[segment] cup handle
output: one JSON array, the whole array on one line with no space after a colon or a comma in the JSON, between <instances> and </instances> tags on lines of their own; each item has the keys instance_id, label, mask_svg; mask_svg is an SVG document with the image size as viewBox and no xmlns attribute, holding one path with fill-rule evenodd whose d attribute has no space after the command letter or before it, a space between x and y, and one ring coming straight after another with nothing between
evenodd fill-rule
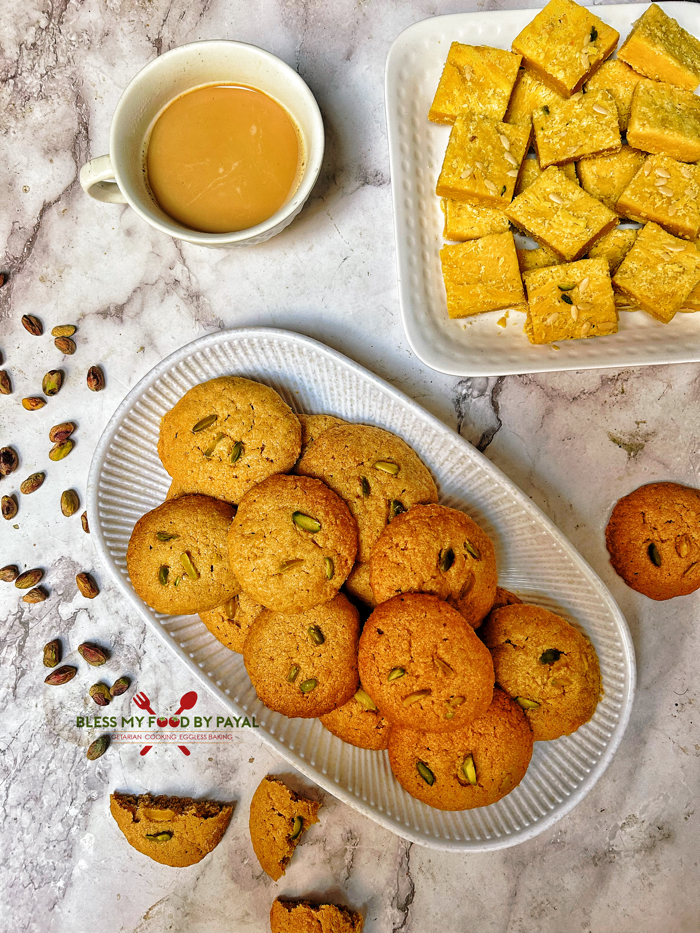
<instances>
[{"instance_id":1,"label":"cup handle","mask_svg":"<svg viewBox=\"0 0 700 933\"><path fill-rule=\"evenodd\" d=\"M109 155L104 155L91 160L81 167L79 179L81 186L86 193L96 200L108 203L128 203L115 181L107 179L114 179L114 173Z\"/></svg>"}]
</instances>

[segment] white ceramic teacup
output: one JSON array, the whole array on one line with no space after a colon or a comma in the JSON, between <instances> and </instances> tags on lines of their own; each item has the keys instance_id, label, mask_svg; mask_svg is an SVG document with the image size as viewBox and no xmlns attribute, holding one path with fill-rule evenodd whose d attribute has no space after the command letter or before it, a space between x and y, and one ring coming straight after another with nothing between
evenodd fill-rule
<instances>
[{"instance_id":1,"label":"white ceramic teacup","mask_svg":"<svg viewBox=\"0 0 700 933\"><path fill-rule=\"evenodd\" d=\"M80 184L95 199L110 203L128 203L144 220L162 232L197 245L218 248L254 245L265 241L286 227L300 211L311 191L320 171L324 150L324 132L322 119L316 100L302 78L286 64L269 52L249 44L225 40L212 40L192 43L169 51L145 66L128 85L120 98L111 125L109 154L90 160L80 171ZM185 227L165 214L153 197L146 182L145 155L150 129L163 108L180 95L197 87L216 83L242 84L263 91L283 106L295 121L302 138L304 165L298 187L288 201L269 219L251 228L223 234L204 233Z\"/></svg>"}]
</instances>

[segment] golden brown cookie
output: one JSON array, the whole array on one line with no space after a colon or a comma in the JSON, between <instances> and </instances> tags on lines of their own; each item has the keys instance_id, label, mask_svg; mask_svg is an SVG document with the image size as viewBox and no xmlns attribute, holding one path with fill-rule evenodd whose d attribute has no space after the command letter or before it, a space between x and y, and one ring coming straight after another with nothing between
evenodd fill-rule
<instances>
[{"instance_id":1,"label":"golden brown cookie","mask_svg":"<svg viewBox=\"0 0 700 933\"><path fill-rule=\"evenodd\" d=\"M371 697L360 687L355 696L342 706L320 717L320 721L325 728L343 741L356 747L373 750L381 750L387 748L391 726L387 719L381 714Z\"/></svg>"},{"instance_id":2,"label":"golden brown cookie","mask_svg":"<svg viewBox=\"0 0 700 933\"><path fill-rule=\"evenodd\" d=\"M214 609L240 592L240 587L229 565L227 537L234 510L230 504L208 497L197 495L168 500L139 519L132 532L126 555L127 567L132 584L138 595L155 611L170 615L194 613Z\"/></svg>"},{"instance_id":3,"label":"golden brown cookie","mask_svg":"<svg viewBox=\"0 0 700 933\"><path fill-rule=\"evenodd\" d=\"M252 626L244 644L244 664L259 698L268 708L290 717L312 718L320 716L347 702L358 690L357 650L359 635L359 617L357 609L340 593L331 601L300 614L280 613L269 610L263 611Z\"/></svg>"},{"instance_id":4,"label":"golden brown cookie","mask_svg":"<svg viewBox=\"0 0 700 933\"><path fill-rule=\"evenodd\" d=\"M233 805L206 800L198 801L186 797L154 796L149 794L133 795L116 792L110 796L110 812L131 846L159 863L175 867L184 867L197 863L217 846L228 827L233 810Z\"/></svg>"},{"instance_id":5,"label":"golden brown cookie","mask_svg":"<svg viewBox=\"0 0 700 933\"><path fill-rule=\"evenodd\" d=\"M236 376L223 376L197 385L188 391L162 419L158 447L158 453L164 467L180 488L208 491L208 495L235 503L251 488L271 475L290 471L297 459L301 444L301 427L296 416L275 390L256 382Z\"/></svg>"},{"instance_id":6,"label":"golden brown cookie","mask_svg":"<svg viewBox=\"0 0 700 933\"><path fill-rule=\"evenodd\" d=\"M371 587L377 602L381 603L395 595L408 592L433 594L446 601L461 613L473 628L477 628L494 603L497 585L497 575L494 548L487 534L465 513L436 504L414 506L384 528L372 551L370 566Z\"/></svg>"},{"instance_id":7,"label":"golden brown cookie","mask_svg":"<svg viewBox=\"0 0 700 933\"><path fill-rule=\"evenodd\" d=\"M322 482L307 476L273 476L255 487L243 497L229 532L229 553L231 566L245 592L266 607L282 612L300 612L328 601L334 597L349 574L354 562L357 545L357 526L344 502Z\"/></svg>"},{"instance_id":8,"label":"golden brown cookie","mask_svg":"<svg viewBox=\"0 0 700 933\"><path fill-rule=\"evenodd\" d=\"M491 611L508 605L521 604L522 600L515 594L501 587L497 587L495 596Z\"/></svg>"},{"instance_id":9,"label":"golden brown cookie","mask_svg":"<svg viewBox=\"0 0 700 933\"><path fill-rule=\"evenodd\" d=\"M606 529L606 543L614 569L630 587L655 600L664 600L691 593L700 587L700 490L668 482L658 482L642 486L618 501L614 507Z\"/></svg>"},{"instance_id":10,"label":"golden brown cookie","mask_svg":"<svg viewBox=\"0 0 700 933\"><path fill-rule=\"evenodd\" d=\"M486 712L491 702L494 683L493 665L488 651L460 613L435 596L420 594L407 594L394 597L376 608L365 624L360 641L359 658L360 678L364 688L390 723L418 730L439 732L463 729Z\"/></svg>"},{"instance_id":11,"label":"golden brown cookie","mask_svg":"<svg viewBox=\"0 0 700 933\"><path fill-rule=\"evenodd\" d=\"M206 495L210 497L208 492L209 484L205 483L203 488L195 488L193 484L183 483L173 480L166 495L166 501L188 495ZM221 499L221 501L230 501Z\"/></svg>"},{"instance_id":12,"label":"golden brown cookie","mask_svg":"<svg viewBox=\"0 0 700 933\"><path fill-rule=\"evenodd\" d=\"M418 732L402 728L392 728L389 744L389 758L392 771L399 782L411 795L433 807L444 810L462 810L491 805L511 792L523 779L532 756L534 736L520 707L500 690L496 689L487 713L465 730L447 733Z\"/></svg>"},{"instance_id":13,"label":"golden brown cookie","mask_svg":"<svg viewBox=\"0 0 700 933\"><path fill-rule=\"evenodd\" d=\"M431 474L414 451L400 438L383 429L366 425L348 424L328 429L315 440L297 466L297 473L321 479L347 503L358 524L359 533L358 562L369 562L372 548L385 525L397 515L417 504L437 501L437 490Z\"/></svg>"},{"instance_id":14,"label":"golden brown cookie","mask_svg":"<svg viewBox=\"0 0 700 933\"><path fill-rule=\"evenodd\" d=\"M328 904L316 905L304 900L282 900L278 898L273 902L270 914L271 933L363 933L363 919L361 915L346 908Z\"/></svg>"},{"instance_id":15,"label":"golden brown cookie","mask_svg":"<svg viewBox=\"0 0 700 933\"><path fill-rule=\"evenodd\" d=\"M303 833L311 824L319 822L316 815L321 804L294 793L284 782L273 776L268 776L263 779L253 795L250 808L249 829L253 848L263 870L275 881L283 876Z\"/></svg>"},{"instance_id":16,"label":"golden brown cookie","mask_svg":"<svg viewBox=\"0 0 700 933\"><path fill-rule=\"evenodd\" d=\"M484 624L481 635L493 658L496 683L524 709L536 740L549 740L571 734L593 716L602 691L600 672L596 652L589 640L564 619L545 609L533 605L515 604L491 612Z\"/></svg>"},{"instance_id":17,"label":"golden brown cookie","mask_svg":"<svg viewBox=\"0 0 700 933\"><path fill-rule=\"evenodd\" d=\"M348 423L341 418L327 414L297 414L302 429L300 458L303 457L308 446L312 443L323 433L330 428Z\"/></svg>"},{"instance_id":18,"label":"golden brown cookie","mask_svg":"<svg viewBox=\"0 0 700 933\"><path fill-rule=\"evenodd\" d=\"M370 583L370 564L356 562L344 585L345 591L368 607L373 609L377 606L377 601L374 596Z\"/></svg>"},{"instance_id":19,"label":"golden brown cookie","mask_svg":"<svg viewBox=\"0 0 700 933\"><path fill-rule=\"evenodd\" d=\"M213 610L199 613L200 618L212 634L223 644L231 650L242 654L244 642L250 628L257 617L265 608L245 593L239 594Z\"/></svg>"}]
</instances>

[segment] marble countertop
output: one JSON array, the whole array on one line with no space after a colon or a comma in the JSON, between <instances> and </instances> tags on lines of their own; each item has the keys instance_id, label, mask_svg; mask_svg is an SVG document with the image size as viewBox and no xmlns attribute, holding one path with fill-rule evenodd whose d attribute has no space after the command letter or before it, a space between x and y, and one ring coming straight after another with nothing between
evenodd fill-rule
<instances>
[{"instance_id":1,"label":"marble countertop","mask_svg":"<svg viewBox=\"0 0 700 933\"><path fill-rule=\"evenodd\" d=\"M1 0L0 238L8 281L0 290L0 347L15 393L0 399L0 445L13 444L22 459L18 473L0 482L3 495L36 470L48 472L42 489L21 499L18 516L0 527L0 563L44 568L48 601L28 607L13 586L0 583L0 811L3 871L0 875L0 928L14 933L107 932L264 933L271 902L279 894L336 899L364 912L367 933L560 933L683 933L696 930L700 908L696 812L700 772L698 596L656 603L628 589L609 567L602 532L614 500L651 479L699 485L700 371L697 365L457 380L426 369L409 350L398 313L382 72L389 45L403 28L431 14L503 7L491 2L261 0L40 0L32 5ZM515 848L470 857L438 852L403 841L318 789L323 825L310 829L280 884L262 874L247 836L247 810L252 792L265 773L290 771L249 728L236 729L232 743L202 747L187 758L170 745L140 757L137 746L114 746L95 763L85 760L86 733L76 728L72 694L45 688L41 652L48 639L59 636L70 653L86 639L111 648L105 679L128 673L158 709L170 709L193 684L111 584L77 515L65 519L58 506L62 490L73 487L84 501L91 454L109 417L129 389L168 353L212 329L265 324L302 332L332 346L389 380L478 447L547 513L606 582L629 622L638 660L638 690L630 724L617 755L591 793L552 829ZM301 216L282 234L255 249L218 252L182 245L150 229L129 208L92 202L77 184L79 166L107 150L110 119L120 94L136 71L159 53L189 41L220 36L262 45L298 69L318 98L326 125L327 153L319 182ZM154 864L127 846L108 814L108 795L113 789L189 794L237 800L235 814L221 846L198 865L178 871ZM42 373L60 366L66 375L65 387L40 412L26 413L19 400L40 390ZM75 451L59 464L48 461L48 429L64 419L77 422ZM62 323L76 323L77 353L62 359L47 332ZM76 590L75 573L92 571L102 592L90 602ZM103 366L108 384L102 393L87 392L84 374L93 363ZM26 312L42 318L47 334L35 339L19 323ZM207 696L207 714L224 712Z\"/></svg>"}]
</instances>

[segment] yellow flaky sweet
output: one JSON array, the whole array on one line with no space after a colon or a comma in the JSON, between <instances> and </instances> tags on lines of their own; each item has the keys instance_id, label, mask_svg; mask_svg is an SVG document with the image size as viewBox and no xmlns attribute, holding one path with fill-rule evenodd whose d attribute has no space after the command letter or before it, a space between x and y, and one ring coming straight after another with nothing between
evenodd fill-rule
<instances>
[{"instance_id":1,"label":"yellow flaky sweet","mask_svg":"<svg viewBox=\"0 0 700 933\"><path fill-rule=\"evenodd\" d=\"M565 99L560 93L547 85L536 75L525 68L520 68L503 122L531 126L533 110L538 107L558 103Z\"/></svg>"},{"instance_id":2,"label":"yellow flaky sweet","mask_svg":"<svg viewBox=\"0 0 700 933\"><path fill-rule=\"evenodd\" d=\"M534 157L524 159L521 168L519 176L516 183L515 192L515 196L520 194L536 181L542 173L538 160ZM559 167L563 174L573 182L578 183L578 180L575 163L571 162L563 165Z\"/></svg>"},{"instance_id":3,"label":"yellow flaky sweet","mask_svg":"<svg viewBox=\"0 0 700 933\"><path fill-rule=\"evenodd\" d=\"M554 265L561 264L562 259L546 247L540 247L535 249L517 249L516 251L521 275L534 270Z\"/></svg>"},{"instance_id":4,"label":"yellow flaky sweet","mask_svg":"<svg viewBox=\"0 0 700 933\"><path fill-rule=\"evenodd\" d=\"M524 64L558 92L566 97L579 90L616 47L620 34L607 25L588 9L571 0L551 0L519 34L512 43L513 50L522 55Z\"/></svg>"},{"instance_id":5,"label":"yellow flaky sweet","mask_svg":"<svg viewBox=\"0 0 700 933\"><path fill-rule=\"evenodd\" d=\"M525 297L512 232L488 236L455 245L445 245L440 252L449 316L453 318L462 318L488 311L506 309L525 310Z\"/></svg>"},{"instance_id":6,"label":"yellow flaky sweet","mask_svg":"<svg viewBox=\"0 0 700 933\"><path fill-rule=\"evenodd\" d=\"M687 239L695 239L700 232L700 169L697 165L683 163L663 155L652 155L647 157L642 170L637 172L622 192L617 203L618 213L632 220L644 223L650 220L658 224L674 235Z\"/></svg>"},{"instance_id":7,"label":"yellow flaky sweet","mask_svg":"<svg viewBox=\"0 0 700 933\"><path fill-rule=\"evenodd\" d=\"M700 280L700 254L693 243L673 236L654 223L649 221L641 230L634 245L625 258L613 278L613 285L629 299L632 305L637 305L661 322L668 323L685 304L686 300Z\"/></svg>"},{"instance_id":8,"label":"yellow flaky sweet","mask_svg":"<svg viewBox=\"0 0 700 933\"><path fill-rule=\"evenodd\" d=\"M620 131L626 132L628 124L633 93L640 80L647 80L619 59L613 59L603 63L599 69L585 85L586 91L606 89L613 97L617 105Z\"/></svg>"},{"instance_id":9,"label":"yellow flaky sweet","mask_svg":"<svg viewBox=\"0 0 700 933\"><path fill-rule=\"evenodd\" d=\"M618 57L640 73L652 79L673 84L693 92L700 84L700 42L653 2L634 24L630 33L618 52Z\"/></svg>"},{"instance_id":10,"label":"yellow flaky sweet","mask_svg":"<svg viewBox=\"0 0 700 933\"><path fill-rule=\"evenodd\" d=\"M452 129L436 189L437 196L461 200L467 200L493 207L505 207L512 199L521 163L527 151L530 137L530 127L506 124L489 118L472 114L463 114L456 119Z\"/></svg>"},{"instance_id":11,"label":"yellow flaky sweet","mask_svg":"<svg viewBox=\"0 0 700 933\"><path fill-rule=\"evenodd\" d=\"M625 257L635 243L638 233L637 229L625 228L616 228L591 247L588 253L588 258L604 258L608 263L610 275L614 275Z\"/></svg>"},{"instance_id":12,"label":"yellow flaky sweet","mask_svg":"<svg viewBox=\"0 0 700 933\"><path fill-rule=\"evenodd\" d=\"M443 235L446 240L463 241L475 239L492 234L504 233L510 230L510 224L508 220L500 209L470 202L444 198L441 203L445 218L444 230Z\"/></svg>"},{"instance_id":13,"label":"yellow flaky sweet","mask_svg":"<svg viewBox=\"0 0 700 933\"><path fill-rule=\"evenodd\" d=\"M583 256L592 245L620 222L615 214L569 179L555 166L546 169L537 180L505 209L505 213L514 225L566 261L576 260Z\"/></svg>"},{"instance_id":14,"label":"yellow flaky sweet","mask_svg":"<svg viewBox=\"0 0 700 933\"><path fill-rule=\"evenodd\" d=\"M624 144L618 152L608 155L585 158L578 162L577 169L581 187L611 210L616 211L616 205L619 197L643 165L646 155L640 151Z\"/></svg>"},{"instance_id":15,"label":"yellow flaky sweet","mask_svg":"<svg viewBox=\"0 0 700 933\"><path fill-rule=\"evenodd\" d=\"M520 55L505 50L483 46L472 46L453 41L446 62L428 117L433 123L452 124L457 116L464 111L488 116L496 120L503 120L518 72L521 59Z\"/></svg>"},{"instance_id":16,"label":"yellow flaky sweet","mask_svg":"<svg viewBox=\"0 0 700 933\"><path fill-rule=\"evenodd\" d=\"M633 95L626 139L630 145L647 152L665 154L680 161L695 162L700 159L700 98L690 92L666 83L647 81L638 83Z\"/></svg>"},{"instance_id":17,"label":"yellow flaky sweet","mask_svg":"<svg viewBox=\"0 0 700 933\"><path fill-rule=\"evenodd\" d=\"M621 144L616 103L607 90L597 90L584 94L579 92L570 99L554 105L545 105L535 110L532 115L536 150L541 168L575 161L587 156L602 155L619 151Z\"/></svg>"}]
</instances>

